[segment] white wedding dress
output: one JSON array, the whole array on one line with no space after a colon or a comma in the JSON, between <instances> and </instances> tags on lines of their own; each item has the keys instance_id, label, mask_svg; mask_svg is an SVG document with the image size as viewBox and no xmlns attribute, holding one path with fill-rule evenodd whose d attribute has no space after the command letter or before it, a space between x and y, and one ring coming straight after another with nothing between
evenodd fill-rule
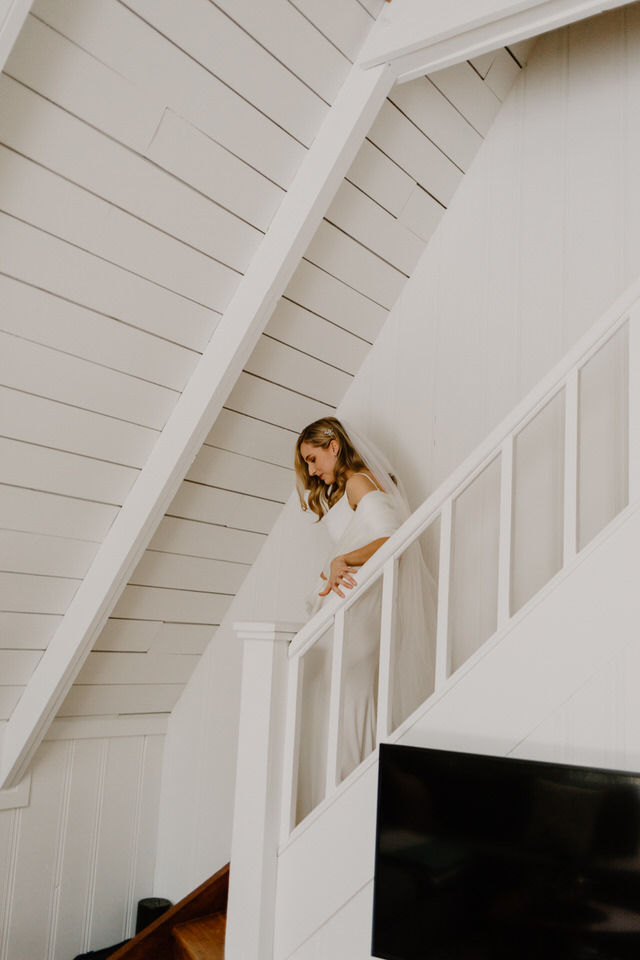
<instances>
[{"instance_id":1,"label":"white wedding dress","mask_svg":"<svg viewBox=\"0 0 640 960\"><path fill-rule=\"evenodd\" d=\"M366 587L347 613L345 621L338 755L338 783L350 774L375 748L382 580L378 579L371 587ZM392 693L392 730L399 725L433 690L435 646L435 588L416 542L405 553L399 562L396 631L393 648L395 682ZM325 790L330 676L331 672L331 635L304 655L303 686L299 749L297 823L324 798ZM321 519L334 544L324 569L326 575L331 559L393 534L403 522L392 500L381 488L365 493L354 512L345 494ZM310 616L316 613L327 599L317 596L325 581L319 580L308 604Z\"/></svg>"}]
</instances>

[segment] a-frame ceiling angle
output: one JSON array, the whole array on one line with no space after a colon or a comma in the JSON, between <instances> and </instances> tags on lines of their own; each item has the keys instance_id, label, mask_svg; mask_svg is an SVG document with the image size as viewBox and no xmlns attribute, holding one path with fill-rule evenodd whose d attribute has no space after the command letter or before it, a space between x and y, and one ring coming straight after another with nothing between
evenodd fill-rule
<instances>
[{"instance_id":1,"label":"a-frame ceiling angle","mask_svg":"<svg viewBox=\"0 0 640 960\"><path fill-rule=\"evenodd\" d=\"M13 786L21 778L183 478L218 415L379 110L393 85L394 76L385 64L368 70L353 67L318 133L280 207L153 450L29 682L6 727L0 773L0 789Z\"/></svg>"}]
</instances>

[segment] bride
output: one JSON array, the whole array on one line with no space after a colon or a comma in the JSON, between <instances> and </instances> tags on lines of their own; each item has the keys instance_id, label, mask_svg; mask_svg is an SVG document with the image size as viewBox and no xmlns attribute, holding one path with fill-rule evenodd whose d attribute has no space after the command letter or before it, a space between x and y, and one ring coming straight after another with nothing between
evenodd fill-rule
<instances>
[{"instance_id":1,"label":"bride","mask_svg":"<svg viewBox=\"0 0 640 960\"><path fill-rule=\"evenodd\" d=\"M406 497L383 454L369 442L335 418L327 417L310 424L300 433L295 450L296 485L302 509L313 511L326 527L333 546L307 607L311 617L333 592L342 598L357 587L357 571L400 526L410 513ZM433 692L435 648L435 588L416 541L403 554L399 560L396 629L393 639L394 681L391 696L392 729L396 727ZM380 622L381 578L350 607L345 624L345 633L340 716L338 777L342 780L375 748ZM319 644L305 655L298 795L298 821L324 797L324 771L326 752L328 685L328 652Z\"/></svg>"}]
</instances>

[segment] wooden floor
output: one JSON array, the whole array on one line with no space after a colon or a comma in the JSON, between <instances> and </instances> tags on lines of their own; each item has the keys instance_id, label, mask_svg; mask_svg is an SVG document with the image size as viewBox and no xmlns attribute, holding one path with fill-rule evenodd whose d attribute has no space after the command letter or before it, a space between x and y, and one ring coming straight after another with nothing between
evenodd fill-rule
<instances>
[{"instance_id":1,"label":"wooden floor","mask_svg":"<svg viewBox=\"0 0 640 960\"><path fill-rule=\"evenodd\" d=\"M178 925L173 928L174 948L176 960L223 960L226 924L226 915L220 912Z\"/></svg>"}]
</instances>

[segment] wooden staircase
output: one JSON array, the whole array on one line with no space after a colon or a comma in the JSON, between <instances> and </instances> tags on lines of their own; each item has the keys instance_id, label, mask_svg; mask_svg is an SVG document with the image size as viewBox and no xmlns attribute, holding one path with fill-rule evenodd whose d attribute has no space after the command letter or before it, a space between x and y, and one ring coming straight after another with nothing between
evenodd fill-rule
<instances>
[{"instance_id":1,"label":"wooden staircase","mask_svg":"<svg viewBox=\"0 0 640 960\"><path fill-rule=\"evenodd\" d=\"M224 960L224 951L229 873L228 864L204 883L112 954L109 960Z\"/></svg>"}]
</instances>

